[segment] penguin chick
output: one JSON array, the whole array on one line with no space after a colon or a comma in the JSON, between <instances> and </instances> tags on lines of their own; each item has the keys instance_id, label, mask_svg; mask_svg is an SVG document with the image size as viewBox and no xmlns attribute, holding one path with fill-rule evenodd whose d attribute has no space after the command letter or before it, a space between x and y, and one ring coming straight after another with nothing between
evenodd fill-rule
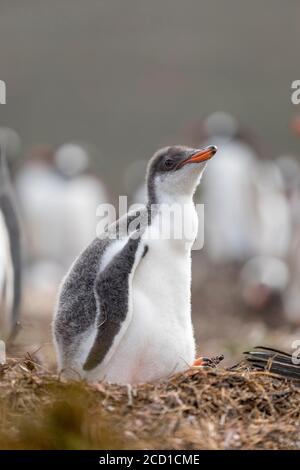
<instances>
[{"instance_id":1,"label":"penguin chick","mask_svg":"<svg viewBox=\"0 0 300 470\"><path fill-rule=\"evenodd\" d=\"M160 379L190 367L195 359L195 344L191 316L191 249L197 233L198 220L193 200L193 195L201 177L207 161L215 154L216 148L212 146L201 150L178 146L173 146L159 150L149 162L146 179L148 194L147 206L137 213L126 214L91 243L75 261L61 286L53 328L59 371L68 377L85 379L89 381L106 380L113 383L138 383ZM184 228L187 223L191 228L187 236L184 229L180 238L172 235L181 224ZM175 204L180 210L176 220L165 210ZM162 236L161 226L169 230L170 236ZM118 237L112 236L117 231Z\"/></svg>"},{"instance_id":2,"label":"penguin chick","mask_svg":"<svg viewBox=\"0 0 300 470\"><path fill-rule=\"evenodd\" d=\"M7 340L13 333L19 317L21 296L21 250L19 222L15 204L14 196L4 150L0 147L0 339Z\"/></svg>"}]
</instances>

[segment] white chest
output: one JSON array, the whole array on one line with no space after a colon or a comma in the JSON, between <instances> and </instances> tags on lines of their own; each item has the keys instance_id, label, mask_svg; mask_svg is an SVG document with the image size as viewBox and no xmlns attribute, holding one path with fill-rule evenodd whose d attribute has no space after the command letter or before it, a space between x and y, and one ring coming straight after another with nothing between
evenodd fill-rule
<instances>
[{"instance_id":1,"label":"white chest","mask_svg":"<svg viewBox=\"0 0 300 470\"><path fill-rule=\"evenodd\" d=\"M107 380L123 383L129 382L134 383L158 379L186 369L192 364L195 358L195 345L191 317L191 240L172 240L155 237L158 225L152 224L142 237L142 243L148 246L148 251L137 267L133 278L131 291L132 299L132 318L123 339L105 372Z\"/></svg>"},{"instance_id":2,"label":"white chest","mask_svg":"<svg viewBox=\"0 0 300 470\"><path fill-rule=\"evenodd\" d=\"M133 292L135 301L134 306L134 313L139 314L138 310L147 310L149 315L156 317L167 323L178 322L178 323L185 322L186 317L190 315L191 264L190 254L189 250L182 249L166 240L147 240L148 251L145 257L141 262L136 271L133 281ZM144 302L145 307L143 309L139 302Z\"/></svg>"},{"instance_id":3,"label":"white chest","mask_svg":"<svg viewBox=\"0 0 300 470\"><path fill-rule=\"evenodd\" d=\"M142 239L142 243L148 246L148 252L137 268L133 281L133 291L143 297L149 309L153 310L153 315L159 316L166 322L177 322L183 326L190 316L191 265L191 246L195 238L197 227L197 220L193 205L191 210L185 214L189 227L189 232L184 230L187 224L180 215L175 213L168 217L164 214L158 214L144 233ZM136 305L135 310L140 307Z\"/></svg>"}]
</instances>

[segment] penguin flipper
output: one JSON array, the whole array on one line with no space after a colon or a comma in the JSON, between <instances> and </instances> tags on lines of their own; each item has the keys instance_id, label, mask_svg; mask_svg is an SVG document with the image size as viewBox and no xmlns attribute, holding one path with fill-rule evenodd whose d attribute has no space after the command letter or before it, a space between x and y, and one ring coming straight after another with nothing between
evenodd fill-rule
<instances>
[{"instance_id":1,"label":"penguin flipper","mask_svg":"<svg viewBox=\"0 0 300 470\"><path fill-rule=\"evenodd\" d=\"M255 368L260 369L267 370L273 373L283 377L295 380L300 380L300 364L293 363L293 357L289 354L275 349L264 347L258 346L252 350L244 353L245 358L249 365Z\"/></svg>"},{"instance_id":2,"label":"penguin flipper","mask_svg":"<svg viewBox=\"0 0 300 470\"><path fill-rule=\"evenodd\" d=\"M145 246L142 246L141 238L134 238L130 237L127 242L120 252L116 254L103 271L100 271L97 277L95 285L95 295L98 312L96 320L97 330L95 339L83 366L84 371L89 371L101 364L105 364L110 360L128 327L132 316L132 307L130 299L132 280L135 270L140 261L144 255L145 250Z\"/></svg>"}]
</instances>

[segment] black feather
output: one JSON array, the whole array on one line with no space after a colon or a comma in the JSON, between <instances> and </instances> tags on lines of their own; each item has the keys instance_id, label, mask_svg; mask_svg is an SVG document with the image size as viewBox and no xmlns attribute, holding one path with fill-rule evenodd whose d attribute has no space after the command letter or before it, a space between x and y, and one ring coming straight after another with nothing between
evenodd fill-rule
<instances>
[{"instance_id":1,"label":"black feather","mask_svg":"<svg viewBox=\"0 0 300 470\"><path fill-rule=\"evenodd\" d=\"M245 358L247 363L252 367L262 370L266 370L276 374L283 377L288 378L295 380L300 381L300 364L296 364L293 359L292 355L282 351L271 348L264 347L262 346L258 346L252 350L244 353Z\"/></svg>"}]
</instances>

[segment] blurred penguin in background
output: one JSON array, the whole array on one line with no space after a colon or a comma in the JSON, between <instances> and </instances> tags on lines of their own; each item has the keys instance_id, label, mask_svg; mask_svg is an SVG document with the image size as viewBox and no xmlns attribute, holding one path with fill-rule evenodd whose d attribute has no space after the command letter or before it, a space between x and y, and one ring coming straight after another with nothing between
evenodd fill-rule
<instances>
[{"instance_id":1,"label":"blurred penguin in background","mask_svg":"<svg viewBox=\"0 0 300 470\"><path fill-rule=\"evenodd\" d=\"M277 159L277 164L281 172L284 183L285 194L287 202L289 205L291 217L291 240L288 253L287 260L289 271L289 279L287 287L283 295L283 302L284 312L287 320L293 324L299 326L300 324L300 165L297 157L289 155L283 155ZM296 136L300 137L300 116L297 116L291 120L291 130Z\"/></svg>"},{"instance_id":2,"label":"blurred penguin in background","mask_svg":"<svg viewBox=\"0 0 300 470\"><path fill-rule=\"evenodd\" d=\"M272 160L264 160L260 162L255 183L256 193L257 214L255 231L257 239L255 254L244 264L240 278L241 294L245 304L257 310L261 310L269 307L271 303L282 305L282 299L289 281L288 255L292 234L292 224L290 207L285 195L284 182L278 165Z\"/></svg>"},{"instance_id":3,"label":"blurred penguin in background","mask_svg":"<svg viewBox=\"0 0 300 470\"><path fill-rule=\"evenodd\" d=\"M17 175L16 184L24 219L27 242L27 278L29 290L35 289L39 291L47 292L51 295L55 293L60 282L75 256L95 237L97 220L96 211L98 205L108 200L105 188L101 181L91 173L90 161L88 152L83 146L73 143L62 145L55 153L47 146L41 145L34 147Z\"/></svg>"},{"instance_id":4,"label":"blurred penguin in background","mask_svg":"<svg viewBox=\"0 0 300 470\"><path fill-rule=\"evenodd\" d=\"M11 337L16 327L20 313L21 289L22 278L21 271L21 248L19 223L15 203L14 193L11 181L6 158L6 143L10 151L9 142L2 136L7 133L0 132L0 340L6 340Z\"/></svg>"},{"instance_id":5,"label":"blurred penguin in background","mask_svg":"<svg viewBox=\"0 0 300 470\"><path fill-rule=\"evenodd\" d=\"M205 203L205 247L211 260L216 263L228 263L243 262L255 253L257 241L255 231L257 211L255 202L256 192L255 186L258 172L258 156L254 149L238 135L239 125L236 119L228 113L222 112L216 112L209 116L203 123L203 134L204 144L212 139L219 148L218 158L211 162L211 171L203 185L203 191Z\"/></svg>"},{"instance_id":6,"label":"blurred penguin in background","mask_svg":"<svg viewBox=\"0 0 300 470\"><path fill-rule=\"evenodd\" d=\"M287 258L291 237L291 217L289 205L286 200L283 179L277 164L268 157L268 151L262 147L259 141L241 127L236 119L228 113L216 112L203 121L199 137L202 136L202 143L213 140L219 148L218 157L212 161L210 171L203 183L203 191L205 203L205 241L204 248L213 264L234 264L240 271L240 294L246 305L256 310L265 309L274 298L279 299L287 286L289 274L287 263Z\"/></svg>"},{"instance_id":7,"label":"blurred penguin in background","mask_svg":"<svg viewBox=\"0 0 300 470\"><path fill-rule=\"evenodd\" d=\"M63 195L61 199L60 205L62 213L62 223L61 228L62 232L61 241L61 255L65 267L67 270L74 259L95 237L97 221L96 214L97 208L100 204L109 203L108 193L104 184L93 170L92 165L91 156L92 150L87 146L83 144L71 143L66 143L56 150L54 158L56 167L63 179L64 184Z\"/></svg>"},{"instance_id":8,"label":"blurred penguin in background","mask_svg":"<svg viewBox=\"0 0 300 470\"><path fill-rule=\"evenodd\" d=\"M61 211L63 179L55 167L53 150L45 145L35 145L30 151L23 164L19 169L16 179L16 187L24 226L26 253L26 279L28 291L56 290L64 271L61 261L61 230L62 216Z\"/></svg>"},{"instance_id":9,"label":"blurred penguin in background","mask_svg":"<svg viewBox=\"0 0 300 470\"><path fill-rule=\"evenodd\" d=\"M0 141L3 146L5 153L6 161L11 179L14 181L15 174L20 161L21 152L22 148L22 145L20 137L17 132L13 129L6 127L0 127Z\"/></svg>"}]
</instances>

